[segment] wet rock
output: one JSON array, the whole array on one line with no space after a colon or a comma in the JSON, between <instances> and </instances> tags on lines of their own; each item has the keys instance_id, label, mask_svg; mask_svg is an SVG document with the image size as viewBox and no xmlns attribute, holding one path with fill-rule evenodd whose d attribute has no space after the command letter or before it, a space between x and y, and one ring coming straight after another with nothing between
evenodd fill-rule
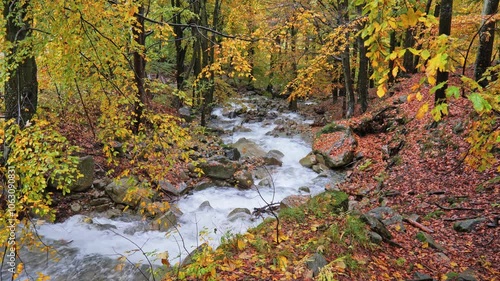
<instances>
[{"instance_id":1,"label":"wet rock","mask_svg":"<svg viewBox=\"0 0 500 281\"><path fill-rule=\"evenodd\" d=\"M208 188L212 187L216 184L210 179L203 179L203 180L197 183L193 188L194 190L199 191L204 190Z\"/></svg>"},{"instance_id":2,"label":"wet rock","mask_svg":"<svg viewBox=\"0 0 500 281\"><path fill-rule=\"evenodd\" d=\"M209 201L205 201L201 203L197 210L201 210L212 209L214 208L211 206Z\"/></svg>"},{"instance_id":3,"label":"wet rock","mask_svg":"<svg viewBox=\"0 0 500 281\"><path fill-rule=\"evenodd\" d=\"M281 151L277 150L271 150L267 152L266 157L275 158L279 160L281 160L285 155Z\"/></svg>"},{"instance_id":4,"label":"wet rock","mask_svg":"<svg viewBox=\"0 0 500 281\"><path fill-rule=\"evenodd\" d=\"M177 196L184 194L188 191L188 188L187 184L183 182L176 185L174 185L167 180L160 180L158 183L158 187L165 191Z\"/></svg>"},{"instance_id":5,"label":"wet rock","mask_svg":"<svg viewBox=\"0 0 500 281\"><path fill-rule=\"evenodd\" d=\"M270 179L266 178L267 179L261 179L263 180L259 181L258 186L263 187L271 187L271 183Z\"/></svg>"},{"instance_id":6,"label":"wet rock","mask_svg":"<svg viewBox=\"0 0 500 281\"><path fill-rule=\"evenodd\" d=\"M306 204L311 198L311 196L309 195L290 195L283 199L280 204L280 208L284 209L285 208L293 208L301 206Z\"/></svg>"},{"instance_id":7,"label":"wet rock","mask_svg":"<svg viewBox=\"0 0 500 281\"><path fill-rule=\"evenodd\" d=\"M165 213L159 216L152 221L151 225L151 229L154 230L163 231L167 231L177 224L177 219L175 213L170 210Z\"/></svg>"},{"instance_id":8,"label":"wet rock","mask_svg":"<svg viewBox=\"0 0 500 281\"><path fill-rule=\"evenodd\" d=\"M73 202L72 204L71 202L70 208L73 212L77 213L81 211L82 207L79 203L75 202Z\"/></svg>"},{"instance_id":9,"label":"wet rock","mask_svg":"<svg viewBox=\"0 0 500 281\"><path fill-rule=\"evenodd\" d=\"M445 250L443 246L434 240L432 236L429 234L423 232L419 232L416 234L416 238L420 241L424 243L428 243L428 245L432 248L436 249L442 252L446 251Z\"/></svg>"},{"instance_id":10,"label":"wet rock","mask_svg":"<svg viewBox=\"0 0 500 281\"><path fill-rule=\"evenodd\" d=\"M241 155L238 149L236 148L229 148L224 150L225 155L229 160L234 161L238 161L241 157Z\"/></svg>"},{"instance_id":11,"label":"wet rock","mask_svg":"<svg viewBox=\"0 0 500 281\"><path fill-rule=\"evenodd\" d=\"M312 166L317 164L318 162L315 154L311 153L309 154L303 158L299 160L299 163L304 167L308 168L312 168Z\"/></svg>"},{"instance_id":12,"label":"wet rock","mask_svg":"<svg viewBox=\"0 0 500 281\"><path fill-rule=\"evenodd\" d=\"M257 179L262 179L266 178L270 176L269 171L268 173L267 169L260 167L262 168L258 168L252 171L253 176Z\"/></svg>"},{"instance_id":13,"label":"wet rock","mask_svg":"<svg viewBox=\"0 0 500 281\"><path fill-rule=\"evenodd\" d=\"M309 257L306 262L307 268L313 271L313 277L317 277L318 276L321 269L322 268L327 265L327 262L324 256L318 253L316 253Z\"/></svg>"},{"instance_id":14,"label":"wet rock","mask_svg":"<svg viewBox=\"0 0 500 281\"><path fill-rule=\"evenodd\" d=\"M485 218L478 218L474 219L471 219L460 221L455 222L453 226L454 230L455 230L458 232L469 232L473 231L476 226L480 223L486 220Z\"/></svg>"},{"instance_id":15,"label":"wet rock","mask_svg":"<svg viewBox=\"0 0 500 281\"><path fill-rule=\"evenodd\" d=\"M240 164L231 161L225 157L221 156L215 156L203 163L200 163L199 166L206 176L211 178L218 179L226 180L231 178L236 171Z\"/></svg>"},{"instance_id":16,"label":"wet rock","mask_svg":"<svg viewBox=\"0 0 500 281\"><path fill-rule=\"evenodd\" d=\"M92 206L97 206L105 204L110 204L111 202L109 198L102 197L100 198L96 198L89 201L89 205Z\"/></svg>"},{"instance_id":17,"label":"wet rock","mask_svg":"<svg viewBox=\"0 0 500 281\"><path fill-rule=\"evenodd\" d=\"M353 162L357 142L352 132L351 128L332 123L322 128L317 136L316 140L321 139L323 134L328 134L336 140L328 145L319 145L315 142L313 146L315 154L320 154L324 157L325 165L331 168L341 168Z\"/></svg>"},{"instance_id":18,"label":"wet rock","mask_svg":"<svg viewBox=\"0 0 500 281\"><path fill-rule=\"evenodd\" d=\"M266 156L266 152L254 142L245 138L240 138L236 143L232 144L232 147L237 148L240 153L242 157L264 157Z\"/></svg>"},{"instance_id":19,"label":"wet rock","mask_svg":"<svg viewBox=\"0 0 500 281\"><path fill-rule=\"evenodd\" d=\"M274 157L266 157L268 156L264 157L264 162L266 165L273 166L282 166L282 161Z\"/></svg>"},{"instance_id":20,"label":"wet rock","mask_svg":"<svg viewBox=\"0 0 500 281\"><path fill-rule=\"evenodd\" d=\"M239 219L246 219L250 217L251 216L251 212L249 209L245 208L236 208L230 212L227 217L229 221L233 222Z\"/></svg>"},{"instance_id":21,"label":"wet rock","mask_svg":"<svg viewBox=\"0 0 500 281\"><path fill-rule=\"evenodd\" d=\"M236 179L237 185L238 187L244 189L250 189L253 185L254 183L253 178L251 173L247 171L239 171L234 174L235 181Z\"/></svg>"},{"instance_id":22,"label":"wet rock","mask_svg":"<svg viewBox=\"0 0 500 281\"><path fill-rule=\"evenodd\" d=\"M104 224L96 223L94 224L96 228L97 229L101 231L104 231L108 230L112 231L117 229L118 228L114 225L110 224Z\"/></svg>"},{"instance_id":23,"label":"wet rock","mask_svg":"<svg viewBox=\"0 0 500 281\"><path fill-rule=\"evenodd\" d=\"M110 209L108 210L104 213L104 217L109 218L107 219L111 219L119 217L123 214L122 213L119 209Z\"/></svg>"},{"instance_id":24,"label":"wet rock","mask_svg":"<svg viewBox=\"0 0 500 281\"><path fill-rule=\"evenodd\" d=\"M319 174L323 173L327 173L330 169L325 165L319 163L317 164L312 166L312 170L315 172Z\"/></svg>"},{"instance_id":25,"label":"wet rock","mask_svg":"<svg viewBox=\"0 0 500 281\"><path fill-rule=\"evenodd\" d=\"M392 208L385 206L383 207L378 207L373 209L368 212L368 214L373 216L379 220L385 225L400 224L400 225L404 230L404 226L402 222L403 218L399 213L395 212Z\"/></svg>"},{"instance_id":26,"label":"wet rock","mask_svg":"<svg viewBox=\"0 0 500 281\"><path fill-rule=\"evenodd\" d=\"M303 186L299 188L299 192L309 193L311 192L309 187L305 186Z\"/></svg>"},{"instance_id":27,"label":"wet rock","mask_svg":"<svg viewBox=\"0 0 500 281\"><path fill-rule=\"evenodd\" d=\"M127 177L121 179L117 181L112 182L105 187L106 192L113 202L120 204L125 204L134 207L139 203L139 200L127 201L126 202L125 197L129 189L136 187L140 184L139 183L136 178L132 177Z\"/></svg>"}]
</instances>

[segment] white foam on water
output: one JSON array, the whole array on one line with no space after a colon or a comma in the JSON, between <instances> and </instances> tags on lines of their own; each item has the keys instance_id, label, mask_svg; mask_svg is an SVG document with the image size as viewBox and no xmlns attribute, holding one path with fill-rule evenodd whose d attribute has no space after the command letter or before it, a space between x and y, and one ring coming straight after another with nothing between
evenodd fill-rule
<instances>
[{"instance_id":1,"label":"white foam on water","mask_svg":"<svg viewBox=\"0 0 500 281\"><path fill-rule=\"evenodd\" d=\"M243 137L255 142L265 150L279 150L284 154L282 166L270 169L274 188L266 187L254 188L250 190L239 190L233 187L212 187L195 193L179 200L176 206L184 213L178 218L179 226L169 233L157 231L134 231L143 221L125 221L117 219L93 218L93 223L87 223L81 215L74 216L61 223L53 224L44 224L38 227L38 233L48 241L62 241L74 249L64 264L64 271L88 262L89 257L99 256L116 259L125 254L131 263L147 263L146 257L138 250L138 245L145 253L154 253L147 257L156 265L160 265L163 251L168 253L171 264L178 262L203 243L208 242L214 247L220 244L221 236L245 232L249 227L255 226L262 221L259 219L252 221L248 215L232 221L228 220L228 214L236 208L246 208L252 211L269 203L277 203L287 196L298 193L301 186L308 186L314 195L324 190L324 185L315 183L316 173L301 166L298 161L310 152L310 146L298 137L274 137L265 134L274 128L275 124L257 122L242 124L251 130L250 132L237 132L223 139L228 142L234 142ZM242 118L230 119L222 115L223 109L219 107L213 111L213 115L228 128L241 124ZM280 116L298 121L303 121L299 114L287 113ZM200 208L200 205L208 200L210 207ZM122 280L121 277L111 277L107 280ZM45 268L44 272L55 272ZM29 270L37 270L36 267Z\"/></svg>"}]
</instances>

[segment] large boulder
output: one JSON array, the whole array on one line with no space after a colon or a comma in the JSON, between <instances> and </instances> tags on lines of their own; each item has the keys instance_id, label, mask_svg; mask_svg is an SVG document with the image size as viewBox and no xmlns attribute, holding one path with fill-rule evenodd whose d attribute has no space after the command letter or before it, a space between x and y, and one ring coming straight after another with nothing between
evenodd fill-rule
<instances>
[{"instance_id":1,"label":"large boulder","mask_svg":"<svg viewBox=\"0 0 500 281\"><path fill-rule=\"evenodd\" d=\"M232 144L232 147L237 148L241 155L241 157L265 157L267 152L260 147L254 142L245 138L240 138L236 143Z\"/></svg>"},{"instance_id":2,"label":"large boulder","mask_svg":"<svg viewBox=\"0 0 500 281\"><path fill-rule=\"evenodd\" d=\"M158 183L158 187L167 192L177 196L181 195L187 192L188 191L188 187L186 183L183 182L175 185L171 183L167 180L160 180Z\"/></svg>"},{"instance_id":3,"label":"large boulder","mask_svg":"<svg viewBox=\"0 0 500 281\"><path fill-rule=\"evenodd\" d=\"M235 181L236 179L237 185L238 187L244 189L250 189L253 185L254 183L253 178L251 173L247 171L239 171L234 174Z\"/></svg>"},{"instance_id":4,"label":"large boulder","mask_svg":"<svg viewBox=\"0 0 500 281\"><path fill-rule=\"evenodd\" d=\"M221 156L216 156L207 160L207 162L201 163L199 166L203 172L206 176L211 178L225 180L230 179L239 167L239 163L230 161L228 158Z\"/></svg>"},{"instance_id":5,"label":"large boulder","mask_svg":"<svg viewBox=\"0 0 500 281\"><path fill-rule=\"evenodd\" d=\"M138 206L140 201L147 198L142 198L138 196L130 199L126 196L129 191L133 191L135 189L144 189L140 185L137 179L133 177L128 177L115 181L113 181L104 188L107 194L111 199L113 201L117 204L124 204L134 208ZM142 195L150 193L146 190L140 190L136 193Z\"/></svg>"},{"instance_id":6,"label":"large boulder","mask_svg":"<svg viewBox=\"0 0 500 281\"><path fill-rule=\"evenodd\" d=\"M357 142L350 128L345 126L332 123L323 128L317 135L313 145L314 153L323 156L326 165L330 168L340 168L349 164L353 161L357 144Z\"/></svg>"},{"instance_id":7,"label":"large boulder","mask_svg":"<svg viewBox=\"0 0 500 281\"><path fill-rule=\"evenodd\" d=\"M94 179L94 174L95 164L94 160L92 156L84 156L86 157L82 157L79 159L78 168L79 172L83 175L83 177L79 178L76 183L72 186L70 186L70 190L78 192L87 190L88 189L92 186Z\"/></svg>"},{"instance_id":8,"label":"large boulder","mask_svg":"<svg viewBox=\"0 0 500 281\"><path fill-rule=\"evenodd\" d=\"M78 172L83 176L78 178L74 184L69 186L68 187L71 192L82 192L88 190L92 186L94 179L94 174L95 164L94 160L92 156L85 156L80 158L77 167ZM64 183L64 178L61 176L56 176L54 180L49 181L49 187L56 188L59 183Z\"/></svg>"},{"instance_id":9,"label":"large boulder","mask_svg":"<svg viewBox=\"0 0 500 281\"><path fill-rule=\"evenodd\" d=\"M311 195L291 195L286 197L281 201L280 206L281 209L290 208L294 208L305 205L311 199Z\"/></svg>"}]
</instances>

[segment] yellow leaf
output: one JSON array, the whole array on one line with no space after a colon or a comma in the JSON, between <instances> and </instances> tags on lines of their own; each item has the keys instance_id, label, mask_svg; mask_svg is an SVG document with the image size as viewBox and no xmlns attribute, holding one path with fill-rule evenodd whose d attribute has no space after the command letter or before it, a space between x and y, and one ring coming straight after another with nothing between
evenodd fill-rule
<instances>
[{"instance_id":1,"label":"yellow leaf","mask_svg":"<svg viewBox=\"0 0 500 281\"><path fill-rule=\"evenodd\" d=\"M429 246L428 242L424 242L422 245L422 248L426 249L426 248L430 247Z\"/></svg>"},{"instance_id":2,"label":"yellow leaf","mask_svg":"<svg viewBox=\"0 0 500 281\"><path fill-rule=\"evenodd\" d=\"M241 239L237 239L237 247L239 251L240 249L240 251L244 249L245 247L245 242Z\"/></svg>"},{"instance_id":3,"label":"yellow leaf","mask_svg":"<svg viewBox=\"0 0 500 281\"><path fill-rule=\"evenodd\" d=\"M399 67L397 66L395 66L392 71L392 76L395 77L397 76L399 69Z\"/></svg>"},{"instance_id":4,"label":"yellow leaf","mask_svg":"<svg viewBox=\"0 0 500 281\"><path fill-rule=\"evenodd\" d=\"M288 260L285 256L279 256L278 259L278 264L279 268L283 271L285 271L287 266Z\"/></svg>"},{"instance_id":5,"label":"yellow leaf","mask_svg":"<svg viewBox=\"0 0 500 281\"><path fill-rule=\"evenodd\" d=\"M422 119L428 111L429 107L428 103L426 103L421 107L420 108L417 113L416 116L417 119Z\"/></svg>"},{"instance_id":6,"label":"yellow leaf","mask_svg":"<svg viewBox=\"0 0 500 281\"><path fill-rule=\"evenodd\" d=\"M378 97L380 97L380 98L384 96L386 92L385 86L383 85L382 85L378 87L377 92Z\"/></svg>"},{"instance_id":7,"label":"yellow leaf","mask_svg":"<svg viewBox=\"0 0 500 281\"><path fill-rule=\"evenodd\" d=\"M421 93L422 92L418 92L416 95L416 99L419 101L421 101L423 97Z\"/></svg>"},{"instance_id":8,"label":"yellow leaf","mask_svg":"<svg viewBox=\"0 0 500 281\"><path fill-rule=\"evenodd\" d=\"M416 263L415 266L419 269L424 269L423 265L419 264L420 263Z\"/></svg>"}]
</instances>

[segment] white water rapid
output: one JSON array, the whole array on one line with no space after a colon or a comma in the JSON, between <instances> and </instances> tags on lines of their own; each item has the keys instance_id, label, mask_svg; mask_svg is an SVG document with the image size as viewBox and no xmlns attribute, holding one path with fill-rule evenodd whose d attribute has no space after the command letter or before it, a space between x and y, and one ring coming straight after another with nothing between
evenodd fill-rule
<instances>
[{"instance_id":1,"label":"white water rapid","mask_svg":"<svg viewBox=\"0 0 500 281\"><path fill-rule=\"evenodd\" d=\"M290 137L274 137L266 134L276 126L275 121L281 119L292 119L298 122L306 122L301 116L291 113L278 113L277 119L269 119L259 122L242 124L244 117L228 118L222 115L223 109L218 108L213 111L214 118L212 126L230 130L236 126L243 126L248 130L228 134L222 137L226 143L232 143L243 137L255 142L266 151L279 150L284 154L282 166L270 169L275 188L265 187L259 188L261 197L255 188L248 190L239 190L233 187L214 187L206 189L180 199L176 206L184 213L178 218L179 225L177 229L168 233L156 231L145 231L144 224L139 218L127 217L120 219L110 219L99 217L92 218L92 224L83 216L74 216L62 223L52 224L43 224L37 227L38 233L46 244L54 246L57 251L56 257L60 260L47 259L46 253L32 252L23 249L20 257L25 264L26 272L36 278L36 272L42 272L52 277L55 281L81 280L85 281L106 280L153 280L147 270L149 261L156 267L161 266L161 259L167 252L170 263L174 264L184 258L198 246L207 241L213 246L217 246L224 235L245 232L249 227L256 226L262 219L251 220L250 216L242 216L232 221L228 220L228 215L234 208L247 208L251 211L255 208L263 207L268 203L275 203L290 195L300 194L299 188L303 186L309 187L313 195L322 191L330 178L319 178L315 172L300 165L299 160L310 152L310 145L298 136ZM127 257L123 270L117 271L119 257ZM141 269L144 275L130 263L142 264ZM199 207L206 201L211 205L207 207ZM24 274L19 280L24 280L31 276ZM252 102L246 102L245 106L252 107ZM147 260L142 252L148 253Z\"/></svg>"}]
</instances>

